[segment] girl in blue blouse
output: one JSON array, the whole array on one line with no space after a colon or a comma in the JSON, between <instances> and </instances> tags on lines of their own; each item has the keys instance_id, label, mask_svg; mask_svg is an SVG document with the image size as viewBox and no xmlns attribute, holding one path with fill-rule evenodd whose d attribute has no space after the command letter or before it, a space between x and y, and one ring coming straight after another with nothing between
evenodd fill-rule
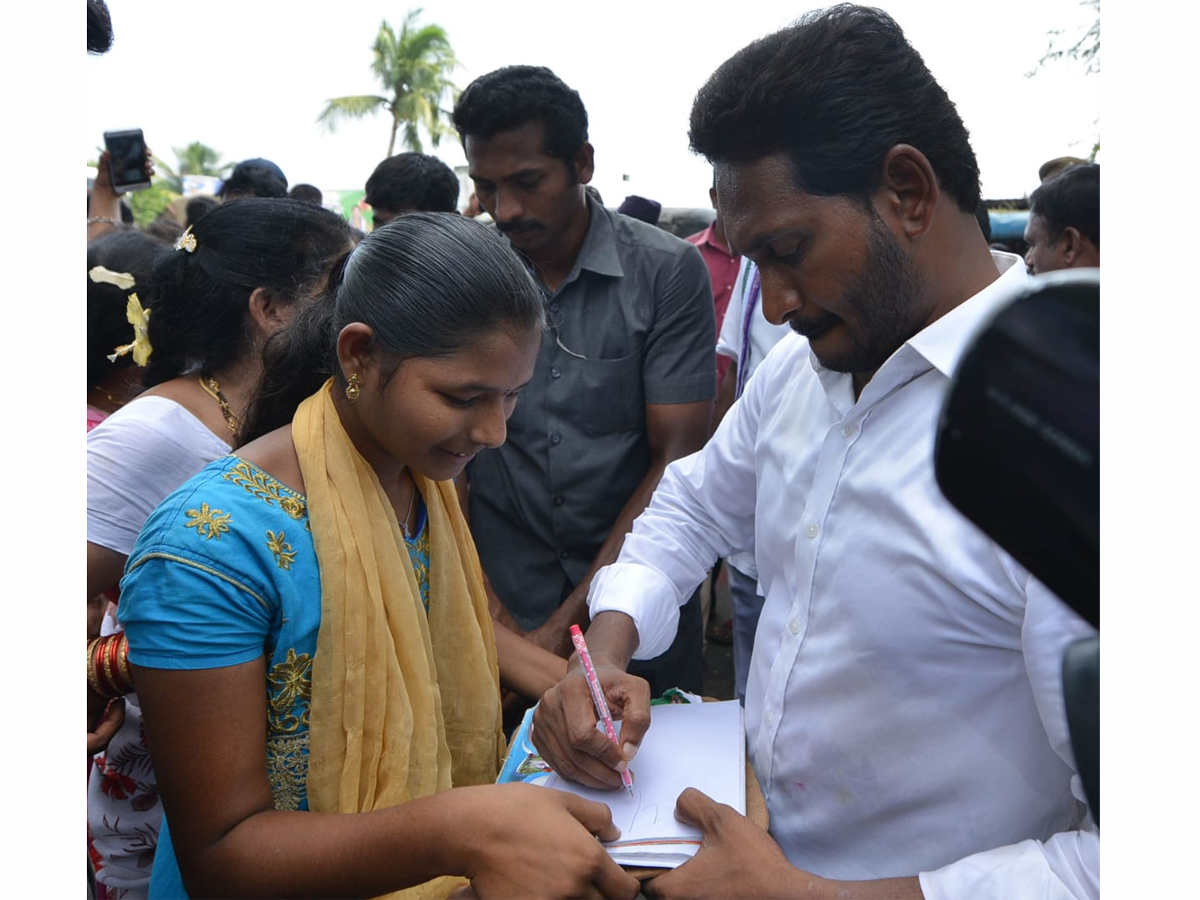
<instances>
[{"instance_id":1,"label":"girl in blue blouse","mask_svg":"<svg viewBox=\"0 0 1200 900\"><path fill-rule=\"evenodd\" d=\"M496 231L453 214L405 215L366 237L337 272L336 299L305 310L268 352L269 377L246 432L261 436L202 470L158 506L138 538L122 582L121 613L165 811L150 896L377 896L445 897L467 885L482 896L635 896L639 884L611 861L598 841L618 836L605 806L529 785L493 785L503 755L499 685L537 682L544 658L514 635L492 628L480 567L451 481L478 451L501 444L519 390L531 377L544 323L539 295L515 255ZM296 409L294 396L317 387Z\"/></svg>"}]
</instances>

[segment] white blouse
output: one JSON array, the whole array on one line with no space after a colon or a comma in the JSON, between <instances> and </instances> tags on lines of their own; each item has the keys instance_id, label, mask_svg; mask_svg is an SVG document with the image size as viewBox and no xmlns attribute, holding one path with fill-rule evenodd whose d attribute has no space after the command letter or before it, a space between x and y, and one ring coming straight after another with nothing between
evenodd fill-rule
<instances>
[{"instance_id":1,"label":"white blouse","mask_svg":"<svg viewBox=\"0 0 1200 900\"><path fill-rule=\"evenodd\" d=\"M141 528L158 503L210 461L230 452L230 445L212 433L201 421L176 401L157 396L142 396L121 407L87 434L87 541L128 556Z\"/></svg>"}]
</instances>

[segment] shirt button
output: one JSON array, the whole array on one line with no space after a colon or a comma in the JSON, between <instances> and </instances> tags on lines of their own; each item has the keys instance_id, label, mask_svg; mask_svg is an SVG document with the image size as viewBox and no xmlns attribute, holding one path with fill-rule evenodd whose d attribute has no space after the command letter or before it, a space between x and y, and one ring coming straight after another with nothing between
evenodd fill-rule
<instances>
[{"instance_id":1,"label":"shirt button","mask_svg":"<svg viewBox=\"0 0 1200 900\"><path fill-rule=\"evenodd\" d=\"M554 497L553 502L554 506L562 506L565 502L565 497L560 495Z\"/></svg>"},{"instance_id":2,"label":"shirt button","mask_svg":"<svg viewBox=\"0 0 1200 900\"><path fill-rule=\"evenodd\" d=\"M564 560L566 560L569 556L569 552L564 550L559 553L560 558Z\"/></svg>"},{"instance_id":3,"label":"shirt button","mask_svg":"<svg viewBox=\"0 0 1200 900\"><path fill-rule=\"evenodd\" d=\"M554 379L560 378L562 373L560 369L556 366L550 368L549 372L550 376Z\"/></svg>"},{"instance_id":4,"label":"shirt button","mask_svg":"<svg viewBox=\"0 0 1200 900\"><path fill-rule=\"evenodd\" d=\"M549 305L548 311L552 313L559 313L559 307L557 303Z\"/></svg>"},{"instance_id":5,"label":"shirt button","mask_svg":"<svg viewBox=\"0 0 1200 900\"><path fill-rule=\"evenodd\" d=\"M769 711L765 713L764 718L765 723L769 726L773 725L774 720L774 716L772 712Z\"/></svg>"},{"instance_id":6,"label":"shirt button","mask_svg":"<svg viewBox=\"0 0 1200 900\"><path fill-rule=\"evenodd\" d=\"M561 433L555 432L550 435L550 440L553 445L557 445L561 442L562 438Z\"/></svg>"},{"instance_id":7,"label":"shirt button","mask_svg":"<svg viewBox=\"0 0 1200 900\"><path fill-rule=\"evenodd\" d=\"M810 523L804 531L809 539L816 538L819 533L819 527L817 523Z\"/></svg>"},{"instance_id":8,"label":"shirt button","mask_svg":"<svg viewBox=\"0 0 1200 900\"><path fill-rule=\"evenodd\" d=\"M842 436L848 438L853 436L856 432L856 428L852 425L845 425L841 430Z\"/></svg>"},{"instance_id":9,"label":"shirt button","mask_svg":"<svg viewBox=\"0 0 1200 900\"><path fill-rule=\"evenodd\" d=\"M792 634L795 635L799 633L800 629L800 623L798 619L792 619L789 623L788 627Z\"/></svg>"}]
</instances>

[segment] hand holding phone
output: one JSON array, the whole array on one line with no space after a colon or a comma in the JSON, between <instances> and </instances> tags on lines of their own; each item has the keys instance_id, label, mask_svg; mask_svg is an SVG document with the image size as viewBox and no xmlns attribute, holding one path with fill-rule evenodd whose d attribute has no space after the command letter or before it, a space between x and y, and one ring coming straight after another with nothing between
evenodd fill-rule
<instances>
[{"instance_id":1,"label":"hand holding phone","mask_svg":"<svg viewBox=\"0 0 1200 900\"><path fill-rule=\"evenodd\" d=\"M152 171L142 129L104 132L105 147L108 152L112 189L117 194L148 188L151 184L150 177Z\"/></svg>"}]
</instances>

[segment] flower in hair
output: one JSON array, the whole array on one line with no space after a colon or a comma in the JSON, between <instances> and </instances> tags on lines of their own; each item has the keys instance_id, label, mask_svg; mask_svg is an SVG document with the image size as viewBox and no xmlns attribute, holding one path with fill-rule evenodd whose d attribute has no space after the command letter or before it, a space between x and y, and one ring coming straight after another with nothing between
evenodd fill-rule
<instances>
[{"instance_id":1,"label":"flower in hair","mask_svg":"<svg viewBox=\"0 0 1200 900\"><path fill-rule=\"evenodd\" d=\"M139 366L145 366L153 352L148 335L148 322L151 310L143 308L136 293L130 293L127 304L127 320L134 328L134 339L132 343L115 348L115 352L107 357L111 362L115 362L118 357L131 353L135 364Z\"/></svg>"},{"instance_id":2,"label":"flower in hair","mask_svg":"<svg viewBox=\"0 0 1200 900\"><path fill-rule=\"evenodd\" d=\"M174 245L174 250L185 250L189 253L194 252L197 246L197 240L195 236L192 232L192 227L190 224L176 241Z\"/></svg>"},{"instance_id":3,"label":"flower in hair","mask_svg":"<svg viewBox=\"0 0 1200 900\"><path fill-rule=\"evenodd\" d=\"M88 271L89 278L95 283L112 285L122 290L129 290L135 286L135 279L131 274L112 271L102 266L95 266Z\"/></svg>"}]
</instances>

